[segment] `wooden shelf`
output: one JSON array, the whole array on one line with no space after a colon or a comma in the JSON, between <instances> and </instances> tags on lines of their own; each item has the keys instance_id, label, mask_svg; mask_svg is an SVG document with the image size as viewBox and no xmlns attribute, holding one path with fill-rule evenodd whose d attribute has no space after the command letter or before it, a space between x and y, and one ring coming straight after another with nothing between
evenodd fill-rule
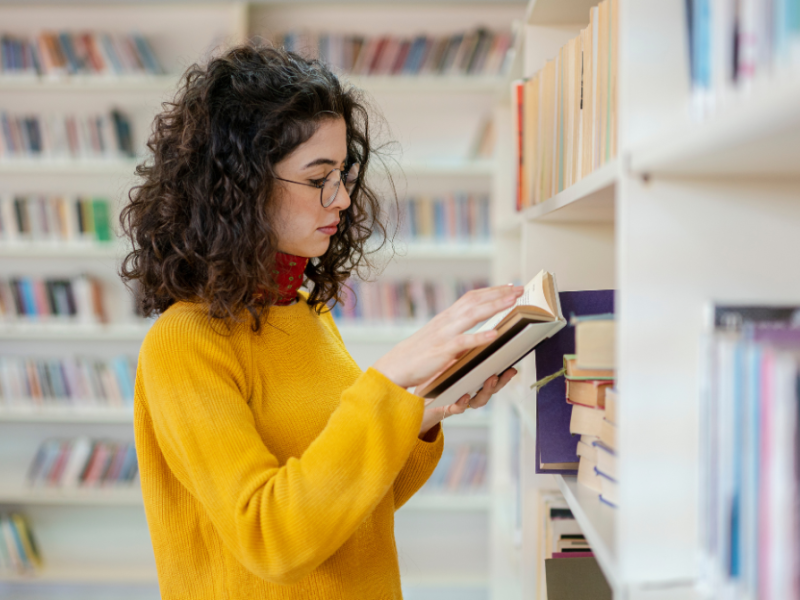
<instances>
[{"instance_id":1,"label":"wooden shelf","mask_svg":"<svg viewBox=\"0 0 800 600\"><path fill-rule=\"evenodd\" d=\"M779 81L765 81L751 95L737 94L725 108L701 123L687 122L675 127L665 128L664 135L635 146L631 150L630 169L637 174L692 176L712 175L749 176L800 176L800 112L797 108L800 103L800 78L787 77Z\"/></svg>"},{"instance_id":2,"label":"wooden shelf","mask_svg":"<svg viewBox=\"0 0 800 600\"><path fill-rule=\"evenodd\" d=\"M613 222L615 217L615 192L619 166L616 159L606 164L565 190L541 203L525 209L524 218L530 221L559 222Z\"/></svg>"},{"instance_id":3,"label":"wooden shelf","mask_svg":"<svg viewBox=\"0 0 800 600\"><path fill-rule=\"evenodd\" d=\"M488 177L493 175L495 168L493 160L489 159L432 159L428 160L422 159L410 159L397 164L392 170L399 171L406 175L429 176Z\"/></svg>"},{"instance_id":4,"label":"wooden shelf","mask_svg":"<svg viewBox=\"0 0 800 600\"><path fill-rule=\"evenodd\" d=\"M491 499L488 493L459 494L447 493L438 493L422 491L413 496L400 510L419 510L442 511L489 511L491 504Z\"/></svg>"},{"instance_id":5,"label":"wooden shelf","mask_svg":"<svg viewBox=\"0 0 800 600\"><path fill-rule=\"evenodd\" d=\"M399 259L450 260L462 260L466 261L483 260L490 260L494 255L494 245L490 242L481 242L469 243L465 242L453 243L432 243L413 242L405 244L401 241L397 246L395 257Z\"/></svg>"},{"instance_id":6,"label":"wooden shelf","mask_svg":"<svg viewBox=\"0 0 800 600\"><path fill-rule=\"evenodd\" d=\"M57 93L72 92L123 91L127 93L134 92L148 93L153 92L166 92L176 88L179 76L175 75L126 75L122 76L104 75L75 75L57 78L46 77L31 75L1 75L0 80L0 92L53 92Z\"/></svg>"},{"instance_id":7,"label":"wooden shelf","mask_svg":"<svg viewBox=\"0 0 800 600\"><path fill-rule=\"evenodd\" d=\"M99 243L39 242L16 242L12 243L2 242L0 246L0 257L19 258L93 258L99 259L118 258L127 252L127 246L117 242Z\"/></svg>"},{"instance_id":8,"label":"wooden shelf","mask_svg":"<svg viewBox=\"0 0 800 600\"><path fill-rule=\"evenodd\" d=\"M616 591L620 589L620 579L618 570L615 525L617 510L601 502L597 493L579 484L575 476L565 476L557 475L556 479L560 490L563 495L588 542L611 588Z\"/></svg>"},{"instance_id":9,"label":"wooden shelf","mask_svg":"<svg viewBox=\"0 0 800 600\"><path fill-rule=\"evenodd\" d=\"M12 401L12 406L0 408L0 423L7 422L13 423L30 422L53 423L96 423L119 424L133 424L133 408L77 406L14 406Z\"/></svg>"},{"instance_id":10,"label":"wooden shelf","mask_svg":"<svg viewBox=\"0 0 800 600\"><path fill-rule=\"evenodd\" d=\"M360 324L355 324L351 322L336 323L340 333L345 343L356 342L391 343L396 343L405 339L417 331L422 325L422 323L398 324L386 324L380 323L370 324L366 323Z\"/></svg>"},{"instance_id":11,"label":"wooden shelf","mask_svg":"<svg viewBox=\"0 0 800 600\"><path fill-rule=\"evenodd\" d=\"M56 79L36 76L16 76L2 75L0 79L0 91L7 92L15 91L24 92L94 92L98 91L151 93L156 92L169 92L176 89L179 81L180 75L137 76L133 75L123 76L83 75L65 77ZM393 92L400 93L482 93L497 94L504 90L508 83L508 79L502 75L490 76L405 75L401 76L355 76L340 74L342 80L371 93Z\"/></svg>"},{"instance_id":12,"label":"wooden shelf","mask_svg":"<svg viewBox=\"0 0 800 600\"><path fill-rule=\"evenodd\" d=\"M144 567L140 568L115 568L104 565L91 566L81 565L78 567L47 567L28 574L8 574L0 575L0 583L25 584L77 584L81 583L92 584L158 584L157 575L155 567L149 568Z\"/></svg>"},{"instance_id":13,"label":"wooden shelf","mask_svg":"<svg viewBox=\"0 0 800 600\"><path fill-rule=\"evenodd\" d=\"M102 175L133 176L138 160L133 159L46 159L20 158L0 161L0 174L29 174L84 175Z\"/></svg>"},{"instance_id":14,"label":"wooden shelf","mask_svg":"<svg viewBox=\"0 0 800 600\"><path fill-rule=\"evenodd\" d=\"M9 504L42 505L71 505L132 507L143 506L141 490L137 486L129 488L102 488L86 489L78 488L70 489L56 488L52 489L40 488L5 489L0 492L0 505Z\"/></svg>"},{"instance_id":15,"label":"wooden shelf","mask_svg":"<svg viewBox=\"0 0 800 600\"><path fill-rule=\"evenodd\" d=\"M533 0L528 3L525 18L525 22L530 25L574 25L582 27L589 23L590 15L590 9L598 4L597 0L572 0L568 2L561 0Z\"/></svg>"},{"instance_id":16,"label":"wooden shelf","mask_svg":"<svg viewBox=\"0 0 800 600\"><path fill-rule=\"evenodd\" d=\"M133 323L127 324L83 324L61 323L0 323L0 340L74 340L97 341L142 341L150 326L149 322L144 321L140 324Z\"/></svg>"}]
</instances>

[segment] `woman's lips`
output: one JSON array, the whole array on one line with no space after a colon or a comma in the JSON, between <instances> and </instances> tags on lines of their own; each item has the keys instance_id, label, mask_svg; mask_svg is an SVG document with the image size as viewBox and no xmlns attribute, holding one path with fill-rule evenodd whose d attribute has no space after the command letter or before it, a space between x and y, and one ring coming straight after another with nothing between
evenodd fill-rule
<instances>
[{"instance_id":1,"label":"woman's lips","mask_svg":"<svg viewBox=\"0 0 800 600\"><path fill-rule=\"evenodd\" d=\"M318 228L318 232L319 231L326 235L334 235L338 230L338 222L324 227Z\"/></svg>"}]
</instances>

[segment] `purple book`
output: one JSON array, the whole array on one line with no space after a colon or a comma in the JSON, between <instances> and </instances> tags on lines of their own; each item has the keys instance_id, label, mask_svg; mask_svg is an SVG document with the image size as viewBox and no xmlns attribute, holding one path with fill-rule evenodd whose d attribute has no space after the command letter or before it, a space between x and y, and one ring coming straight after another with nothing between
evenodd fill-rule
<instances>
[{"instance_id":1,"label":"purple book","mask_svg":"<svg viewBox=\"0 0 800 600\"><path fill-rule=\"evenodd\" d=\"M578 462L577 449L578 436L572 436L569 429L572 407L566 401L566 382L563 375L540 388L537 395L536 473L576 475ZM562 369L564 354L575 354L575 338L573 326L567 325L552 337L542 342L535 351L536 371L536 379L541 379ZM593 290L589 291L559 292L559 296L563 315L568 321L573 315L577 316L610 313L614 313L614 290ZM571 469L563 465L573 465Z\"/></svg>"}]
</instances>

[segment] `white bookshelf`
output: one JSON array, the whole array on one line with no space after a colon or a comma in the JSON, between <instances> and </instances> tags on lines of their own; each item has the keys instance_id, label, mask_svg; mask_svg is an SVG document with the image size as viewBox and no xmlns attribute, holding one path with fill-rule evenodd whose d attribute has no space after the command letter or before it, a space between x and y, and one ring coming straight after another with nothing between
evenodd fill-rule
<instances>
[{"instance_id":1,"label":"white bookshelf","mask_svg":"<svg viewBox=\"0 0 800 600\"><path fill-rule=\"evenodd\" d=\"M651 0L620 0L618 158L550 199L519 214L513 213L513 187L505 187L507 207L496 224L509 240L499 247L495 269L518 270L525 282L542 268L555 272L561 290L616 288L620 507L612 510L572 477L535 475L536 414L533 393L526 388L537 379L532 361L524 362L522 392L509 399L523 425L521 499L531 507L540 493L561 492L580 525L617 600L671 600L722 597L722 593L700 591L698 491L703 484L699 474L698 417L703 374L699 361L707 308L712 302L797 304L800 299L800 279L789 275L786 259L800 254L800 123L798 71L775 71L756 80L751 89L721 94L713 111L701 120L694 117L689 79L684 4ZM523 76L531 75L587 22L592 0L530 0L526 15ZM510 562L521 564L508 598L542 599L543 582L536 579L541 531L535 511L522 510L522 538L518 547L508 528L500 546ZM498 169L513 182L512 157L506 152ZM509 112L505 141L512 144Z\"/></svg>"},{"instance_id":2,"label":"white bookshelf","mask_svg":"<svg viewBox=\"0 0 800 600\"><path fill-rule=\"evenodd\" d=\"M328 31L415 34L422 29L436 36L481 25L504 30L524 16L524 1L494 2L488 0L468 3L434 2L409 5L400 2L356 3L322 1L311 5L288 2L247 2L189 5L178 2L142 5L127 1L78 6L18 3L0 7L3 31L31 34L41 29L79 29L116 30L133 28L147 36L170 75L154 76L37 78L33 77L0 77L0 110L45 112L50 111L106 110L116 105L130 115L139 156L159 103L170 98L180 74L192 61L201 60L213 46L242 40L269 27L277 31L321 23ZM65 598L80 597L80 585L157 583L145 521L139 489L54 490L25 488L19 476L26 469L39 442L48 437L70 437L82 434L113 437L131 436L132 410L104 407L4 406L0 406L0 509L11 507L28 513L48 564L33 576L0 576L0 597L7 591L22 598L34 598L37 585L60 585ZM390 138L399 140L404 151L389 167L394 178L408 182L408 194L460 191L494 194L499 162L466 157L478 127L508 89L509 77L439 76L363 77L346 75L342 78L364 90L390 126ZM484 493L424 493L414 497L401 511L398 540L399 552L416 552L420 540L425 540L424 560L403 562L403 585L410 600L433 590L449 598L470 587L470 598L502 598L497 557L486 549L495 523L493 487ZM127 249L122 243L94 244L0 243L0 276L20 268L42 273L48 265L71 272L76 268L105 273L103 283L120 287L107 300L113 304L112 322L106 325L57 322L0 322L0 353L51 356L76 352L104 357L108 352L135 354L151 323L134 319L128 296L112 272ZM19 158L0 161L0 193L64 193L103 196L122 206L139 159L65 160ZM429 243L401 241L387 271L433 278L447 275L489 277L497 257L496 243ZM415 332L422 323L341 323L338 328L359 365L369 365L390 347ZM444 425L448 440L485 444L491 453L496 440L492 411L472 411L467 415L450 417ZM142 599L157 597L150 588L142 593Z\"/></svg>"}]
</instances>

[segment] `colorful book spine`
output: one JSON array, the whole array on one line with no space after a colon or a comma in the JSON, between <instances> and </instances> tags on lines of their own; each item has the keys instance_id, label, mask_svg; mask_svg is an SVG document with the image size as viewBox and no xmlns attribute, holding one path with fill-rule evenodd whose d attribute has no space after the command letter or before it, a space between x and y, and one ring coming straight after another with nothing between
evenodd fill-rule
<instances>
[{"instance_id":1,"label":"colorful book spine","mask_svg":"<svg viewBox=\"0 0 800 600\"><path fill-rule=\"evenodd\" d=\"M94 440L84 436L72 439L51 439L43 442L33 460L28 472L28 486L40 488L61 488L130 487L136 482L138 475L138 466L133 442L118 442L106 440Z\"/></svg>"},{"instance_id":2,"label":"colorful book spine","mask_svg":"<svg viewBox=\"0 0 800 600\"><path fill-rule=\"evenodd\" d=\"M40 555L28 520L21 514L14 512L0 513L0 575L23 575L30 574L42 566Z\"/></svg>"},{"instance_id":3,"label":"colorful book spine","mask_svg":"<svg viewBox=\"0 0 800 600\"><path fill-rule=\"evenodd\" d=\"M137 34L78 33L45 31L33 36L0 34L0 76L25 75L57 77L73 75L113 75L117 76L134 75L157 75L165 73L161 64L147 39Z\"/></svg>"},{"instance_id":4,"label":"colorful book spine","mask_svg":"<svg viewBox=\"0 0 800 600\"><path fill-rule=\"evenodd\" d=\"M439 462L433 473L421 490L424 493L449 493L456 494L485 492L487 488L487 452L485 447L465 444L461 444L454 447L446 446Z\"/></svg>"},{"instance_id":5,"label":"colorful book spine","mask_svg":"<svg viewBox=\"0 0 800 600\"><path fill-rule=\"evenodd\" d=\"M28 408L65 407L86 408L92 407L133 408L133 384L135 380L136 364L134 359L120 356L109 360L82 358L48 359L0 356L0 408Z\"/></svg>"},{"instance_id":6,"label":"colorful book spine","mask_svg":"<svg viewBox=\"0 0 800 600\"><path fill-rule=\"evenodd\" d=\"M15 277L8 280L0 280L0 321L13 322L17 321L30 322L108 323L108 318L105 309L103 286L97 278L85 275L81 275L70 279L46 279L27 277Z\"/></svg>"},{"instance_id":7,"label":"colorful book spine","mask_svg":"<svg viewBox=\"0 0 800 600\"><path fill-rule=\"evenodd\" d=\"M107 199L97 198L37 195L19 196L0 196L0 243L7 243L11 244L32 242L82 244L88 242L110 242L114 236L111 226L110 204Z\"/></svg>"},{"instance_id":8,"label":"colorful book spine","mask_svg":"<svg viewBox=\"0 0 800 600\"><path fill-rule=\"evenodd\" d=\"M134 157L134 147L131 135L132 127L128 116L117 110L104 114L78 115L49 115L13 114L0 110L0 160L9 160L23 158L68 159L120 159Z\"/></svg>"},{"instance_id":9,"label":"colorful book spine","mask_svg":"<svg viewBox=\"0 0 800 600\"><path fill-rule=\"evenodd\" d=\"M409 242L434 243L463 243L488 242L491 238L490 201L488 196L457 192L435 197L419 196L406 199L400 202L399 229L400 237Z\"/></svg>"},{"instance_id":10,"label":"colorful book spine","mask_svg":"<svg viewBox=\"0 0 800 600\"><path fill-rule=\"evenodd\" d=\"M418 75L485 76L500 76L506 71L508 64L508 54L514 48L513 35L509 32L493 32L480 28L472 31L456 33L447 37L419 36L415 37L350 35L334 33L322 33L318 34L302 31L290 31L279 35L274 39L275 44L310 57L318 58L341 72L359 75L377 76Z\"/></svg>"},{"instance_id":11,"label":"colorful book spine","mask_svg":"<svg viewBox=\"0 0 800 600\"><path fill-rule=\"evenodd\" d=\"M419 279L408 279L399 281L389 281L366 283L356 280L348 280L342 301L333 306L332 310L335 320L343 322L369 322L400 323L425 322L450 306L461 296L471 290L487 286L488 282L483 280L473 281L454 280L449 282L439 281L426 281Z\"/></svg>"}]
</instances>

